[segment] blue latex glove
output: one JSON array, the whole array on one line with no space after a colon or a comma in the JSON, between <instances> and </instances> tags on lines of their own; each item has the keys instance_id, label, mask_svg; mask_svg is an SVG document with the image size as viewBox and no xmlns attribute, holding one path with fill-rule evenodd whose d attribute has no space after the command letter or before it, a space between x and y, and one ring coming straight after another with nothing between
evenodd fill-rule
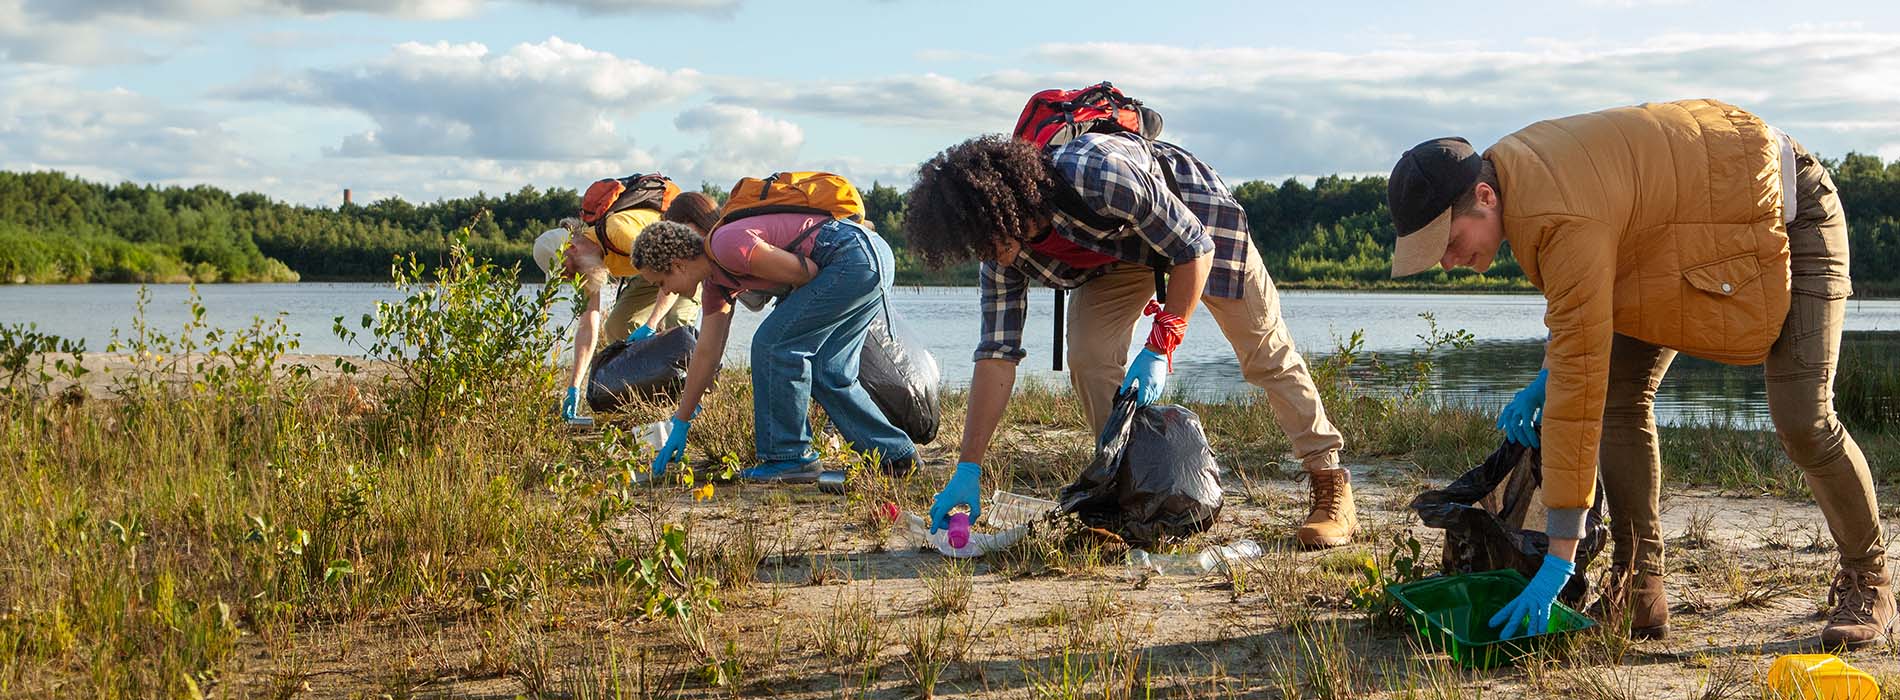
<instances>
[{"instance_id":1,"label":"blue latex glove","mask_svg":"<svg viewBox=\"0 0 1900 700\"><path fill-rule=\"evenodd\" d=\"M690 426L690 422L674 417L670 419L671 426L667 439L658 452L651 468L652 475L656 478L664 475L666 468L671 462L683 459L687 436Z\"/></svg>"},{"instance_id":2,"label":"blue latex glove","mask_svg":"<svg viewBox=\"0 0 1900 700\"><path fill-rule=\"evenodd\" d=\"M593 418L579 415L580 396L578 387L569 387L562 405L561 414L564 421L571 425L582 426L590 426L594 423Z\"/></svg>"},{"instance_id":3,"label":"blue latex glove","mask_svg":"<svg viewBox=\"0 0 1900 700\"><path fill-rule=\"evenodd\" d=\"M626 342L630 343L645 339L653 336L657 333L655 329L649 326L642 325L635 328L626 339Z\"/></svg>"},{"instance_id":4,"label":"blue latex glove","mask_svg":"<svg viewBox=\"0 0 1900 700\"><path fill-rule=\"evenodd\" d=\"M935 498L930 511L931 517L931 532L947 529L950 511L958 505L968 505L971 521L975 522L981 513L980 477L981 473L981 466L972 462L960 462L951 478Z\"/></svg>"},{"instance_id":5,"label":"blue latex glove","mask_svg":"<svg viewBox=\"0 0 1900 700\"><path fill-rule=\"evenodd\" d=\"M1144 347L1140 354L1131 362L1119 391L1128 391L1131 385L1136 386L1137 396L1137 404L1144 406L1153 404L1161 398L1165 385L1168 368L1168 361L1166 356L1156 352L1150 348Z\"/></svg>"},{"instance_id":6,"label":"blue latex glove","mask_svg":"<svg viewBox=\"0 0 1900 700\"><path fill-rule=\"evenodd\" d=\"M1546 399L1546 387L1549 374L1548 369L1540 371L1533 381L1517 393L1498 416L1496 427L1505 433L1509 441L1532 447L1540 447L1537 425L1541 422L1540 414Z\"/></svg>"},{"instance_id":7,"label":"blue latex glove","mask_svg":"<svg viewBox=\"0 0 1900 700\"><path fill-rule=\"evenodd\" d=\"M1502 627L1499 636L1500 640L1513 638L1522 622L1523 637L1546 633L1549 627L1550 609L1562 588L1574 571L1575 566L1572 562L1547 554L1537 573L1529 583L1526 589L1490 619L1489 625L1494 628Z\"/></svg>"}]
</instances>

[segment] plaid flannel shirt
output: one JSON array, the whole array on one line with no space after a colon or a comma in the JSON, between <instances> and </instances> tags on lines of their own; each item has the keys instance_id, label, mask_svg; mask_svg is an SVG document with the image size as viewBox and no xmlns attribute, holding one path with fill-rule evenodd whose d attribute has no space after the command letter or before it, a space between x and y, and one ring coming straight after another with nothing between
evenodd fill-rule
<instances>
[{"instance_id":1,"label":"plaid flannel shirt","mask_svg":"<svg viewBox=\"0 0 1900 700\"><path fill-rule=\"evenodd\" d=\"M1157 140L1151 147L1135 134L1085 134L1053 150L1051 156L1060 180L1070 183L1097 214L1131 222L1114 230L1099 230L1058 210L1052 215L1054 231L1083 248L1137 264L1147 264L1156 254L1174 263L1185 263L1213 251L1212 267L1203 294L1232 299L1243 295L1250 236L1245 212L1214 170L1178 146ZM985 261L979 269L981 336L974 358L1019 361L1026 353L1022 344L1030 280L1055 288L1073 289L1107 272L1110 266L1081 270L1025 247L1010 266ZM1158 167L1171 167L1181 191L1177 198Z\"/></svg>"}]
</instances>

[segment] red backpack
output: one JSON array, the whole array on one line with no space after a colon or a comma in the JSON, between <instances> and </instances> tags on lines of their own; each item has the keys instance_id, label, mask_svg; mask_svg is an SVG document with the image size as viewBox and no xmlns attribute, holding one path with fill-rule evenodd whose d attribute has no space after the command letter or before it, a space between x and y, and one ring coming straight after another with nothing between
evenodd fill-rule
<instances>
[{"instance_id":1,"label":"red backpack","mask_svg":"<svg viewBox=\"0 0 1900 700\"><path fill-rule=\"evenodd\" d=\"M1137 99L1126 96L1109 82L1105 81L1092 86L1076 90L1046 89L1034 94L1024 108L1013 131L1014 138L1041 146L1046 149L1057 147L1087 133L1135 133L1150 143L1161 134L1162 117ZM1099 230L1112 230L1130 223L1099 214L1086 204L1072 187L1058 187L1052 194L1052 204L1069 216ZM1054 370L1063 370L1063 321L1065 314L1065 290L1056 289ZM1149 263L1154 270L1155 298L1164 304L1166 299L1166 262L1157 257ZM1181 191L1171 169L1162 163L1161 172L1170 190L1178 197Z\"/></svg>"}]
</instances>

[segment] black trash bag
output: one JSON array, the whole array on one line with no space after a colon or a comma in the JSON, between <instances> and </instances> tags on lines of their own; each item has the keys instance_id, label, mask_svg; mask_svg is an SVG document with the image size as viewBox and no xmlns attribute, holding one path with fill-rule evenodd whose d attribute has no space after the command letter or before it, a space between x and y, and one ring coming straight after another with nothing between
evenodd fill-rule
<instances>
[{"instance_id":1,"label":"black trash bag","mask_svg":"<svg viewBox=\"0 0 1900 700\"><path fill-rule=\"evenodd\" d=\"M1511 568L1533 578L1550 547L1548 537L1542 530L1546 514L1541 497L1542 470L1540 450L1506 441L1482 463L1445 487L1420 494L1409 504L1427 526L1444 529L1446 533L1441 563L1445 574L1469 573ZM1577 551L1576 572L1583 572L1606 545L1608 535L1600 482L1597 489L1599 496L1586 516L1585 531ZM1560 599L1574 606L1584 601L1590 588L1585 576L1573 576L1560 593Z\"/></svg>"},{"instance_id":2,"label":"black trash bag","mask_svg":"<svg viewBox=\"0 0 1900 700\"><path fill-rule=\"evenodd\" d=\"M591 364L592 368L586 392L588 404L595 413L612 411L636 400L656 400L676 398L684 387L688 365L698 339L698 329L692 326L680 326L638 341L614 343L596 354Z\"/></svg>"},{"instance_id":3,"label":"black trash bag","mask_svg":"<svg viewBox=\"0 0 1900 700\"><path fill-rule=\"evenodd\" d=\"M941 414L939 400L941 373L938 362L911 328L886 314L880 314L871 322L860 358L860 383L884 415L916 444L929 444L939 432Z\"/></svg>"},{"instance_id":4,"label":"black trash bag","mask_svg":"<svg viewBox=\"0 0 1900 700\"><path fill-rule=\"evenodd\" d=\"M1137 408L1133 392L1118 394L1091 464L1060 495L1062 512L1075 514L1083 523L1115 533L1135 547L1149 547L1161 541L1186 537L1210 528L1223 506L1223 490L1219 482L1220 472L1196 413L1177 405L1159 405Z\"/></svg>"}]
</instances>

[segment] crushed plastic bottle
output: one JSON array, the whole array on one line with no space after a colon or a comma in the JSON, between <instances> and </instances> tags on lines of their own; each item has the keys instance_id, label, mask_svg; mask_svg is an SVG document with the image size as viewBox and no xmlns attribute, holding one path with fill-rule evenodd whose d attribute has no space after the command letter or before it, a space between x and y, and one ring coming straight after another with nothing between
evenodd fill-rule
<instances>
[{"instance_id":1,"label":"crushed plastic bottle","mask_svg":"<svg viewBox=\"0 0 1900 700\"><path fill-rule=\"evenodd\" d=\"M1225 571L1235 563L1260 557L1264 552L1255 540L1247 539L1227 545L1208 548L1194 554L1155 554L1139 549L1131 550L1127 556L1127 566L1132 570L1157 573L1163 575L1200 575Z\"/></svg>"},{"instance_id":2,"label":"crushed plastic bottle","mask_svg":"<svg viewBox=\"0 0 1900 700\"><path fill-rule=\"evenodd\" d=\"M904 513L902 517L905 526L903 532L918 546L935 550L944 555L955 558L972 558L1013 546L1029 533L1031 525L1057 507L1056 502L999 491L993 494L990 505L983 511L982 520L985 526L995 532L968 532L967 538L961 546L952 544L952 528L931 533L929 520L914 513Z\"/></svg>"}]
</instances>

